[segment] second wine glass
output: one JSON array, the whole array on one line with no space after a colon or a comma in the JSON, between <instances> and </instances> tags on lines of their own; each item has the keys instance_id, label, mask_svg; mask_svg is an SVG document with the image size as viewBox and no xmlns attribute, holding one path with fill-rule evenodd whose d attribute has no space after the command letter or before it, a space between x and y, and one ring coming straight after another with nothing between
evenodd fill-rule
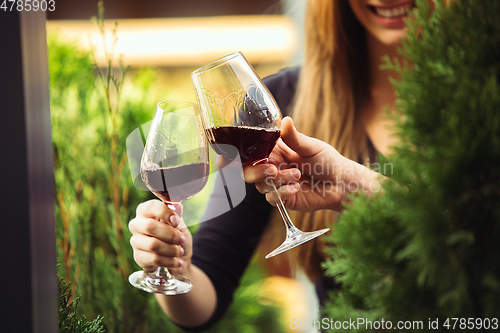
<instances>
[{"instance_id":1,"label":"second wine glass","mask_svg":"<svg viewBox=\"0 0 500 333\"><path fill-rule=\"evenodd\" d=\"M231 159L235 159L235 152L239 153L242 164L253 165L263 162L267 162L268 157L280 136L281 112L273 97L241 52L237 52L222 58L200 68L191 74L206 134L213 149L219 154ZM287 233L285 241L276 249L267 255L267 259L304 243L329 231L327 228L311 232L304 232L295 227L287 212L274 184L270 182L271 191L275 197L278 209L284 221Z\"/></svg>"},{"instance_id":2,"label":"second wine glass","mask_svg":"<svg viewBox=\"0 0 500 333\"><path fill-rule=\"evenodd\" d=\"M183 102L159 102L150 128L143 154L140 167L142 179L147 188L174 211L177 204L188 199L203 189L207 181L209 173L209 166L208 145L202 128L197 105ZM139 271L132 273L129 277L129 282L134 286L147 292L174 295L185 293L192 289L192 282L183 276L172 276L166 268L159 267L154 271Z\"/></svg>"}]
</instances>

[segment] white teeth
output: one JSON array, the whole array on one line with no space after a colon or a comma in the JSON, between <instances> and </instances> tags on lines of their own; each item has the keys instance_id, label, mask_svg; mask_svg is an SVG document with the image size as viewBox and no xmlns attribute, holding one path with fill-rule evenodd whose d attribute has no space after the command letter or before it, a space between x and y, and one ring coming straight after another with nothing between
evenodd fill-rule
<instances>
[{"instance_id":1,"label":"white teeth","mask_svg":"<svg viewBox=\"0 0 500 333\"><path fill-rule=\"evenodd\" d=\"M376 14L383 17L388 18L395 18L404 16L409 12L412 7L412 5L411 4L407 4L405 5L400 7L396 7L389 9L381 9L383 8L374 7Z\"/></svg>"}]
</instances>

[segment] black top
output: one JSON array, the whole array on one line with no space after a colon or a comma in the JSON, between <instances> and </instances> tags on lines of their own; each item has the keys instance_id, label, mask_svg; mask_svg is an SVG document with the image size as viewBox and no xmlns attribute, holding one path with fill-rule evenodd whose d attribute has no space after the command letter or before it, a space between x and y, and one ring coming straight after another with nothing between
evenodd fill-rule
<instances>
[{"instance_id":1,"label":"black top","mask_svg":"<svg viewBox=\"0 0 500 333\"><path fill-rule=\"evenodd\" d=\"M240 280L269 221L271 210L275 208L265 201L265 196L257 191L254 184L246 184L246 195L242 202L224 214L202 223L193 240L193 252L192 263L204 271L211 280L215 288L217 296L217 305L213 316L208 322L201 326L193 328L183 328L188 331L200 331L206 329L216 322L221 317L232 302L234 292L238 286ZM282 70L276 74L268 77L263 80L278 104L284 117L290 113L289 107L296 91L299 72L299 67ZM317 285L316 290L321 304L326 298L327 292L335 286L333 279L325 277ZM222 199L218 193L224 193L224 190L216 189L210 199L206 213L208 217L217 208L217 201ZM231 184L227 184L230 189Z\"/></svg>"}]
</instances>

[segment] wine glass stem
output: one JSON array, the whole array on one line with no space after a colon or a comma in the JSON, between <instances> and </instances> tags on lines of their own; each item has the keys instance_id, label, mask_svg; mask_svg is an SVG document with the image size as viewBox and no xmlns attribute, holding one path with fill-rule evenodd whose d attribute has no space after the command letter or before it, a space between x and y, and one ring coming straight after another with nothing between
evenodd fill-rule
<instances>
[{"instance_id":1,"label":"wine glass stem","mask_svg":"<svg viewBox=\"0 0 500 333\"><path fill-rule=\"evenodd\" d=\"M273 194L276 201L277 205L276 205L284 222L287 229L287 234L294 233L297 231L299 231L294 225L284 206L283 202L279 194L275 185L271 182L272 183L268 184L270 189Z\"/></svg>"},{"instance_id":2,"label":"wine glass stem","mask_svg":"<svg viewBox=\"0 0 500 333\"><path fill-rule=\"evenodd\" d=\"M157 269L153 272L150 274L156 278L172 279L172 277L168 270L166 268L162 267L157 267Z\"/></svg>"}]
</instances>

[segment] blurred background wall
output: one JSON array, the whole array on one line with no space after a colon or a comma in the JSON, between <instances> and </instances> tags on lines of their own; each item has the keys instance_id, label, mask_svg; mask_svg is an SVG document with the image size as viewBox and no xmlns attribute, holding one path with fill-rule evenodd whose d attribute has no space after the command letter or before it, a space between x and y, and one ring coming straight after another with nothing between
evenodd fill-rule
<instances>
[{"instance_id":1,"label":"blurred background wall","mask_svg":"<svg viewBox=\"0 0 500 333\"><path fill-rule=\"evenodd\" d=\"M280 14L285 6L283 2L275 0L253 0L249 1L221 0L186 0L188 1L176 0L106 0L104 4L106 8L106 15L108 19L116 19L131 18L140 19L164 17L201 17L227 15L247 15ZM47 18L49 20L55 20L66 19L75 20L88 19L91 15L95 15L95 9L97 5L97 0L82 0L78 1L73 1L57 2L57 11L49 12Z\"/></svg>"},{"instance_id":2,"label":"blurred background wall","mask_svg":"<svg viewBox=\"0 0 500 333\"><path fill-rule=\"evenodd\" d=\"M118 21L117 35L119 39L116 45L115 53L121 56L125 65L130 65L133 69L151 65L161 71L160 77L166 89L183 87L181 98L192 99L189 74L194 69L206 63L231 53L241 51L250 61L262 78L282 68L299 64L301 60L302 29L305 0L264 0L242 1L216 0L212 1L194 0L183 1L177 0L154 1L104 0L105 16L110 30ZM85 0L76 2L57 2L56 11L47 13L49 31L57 31L69 39L78 40L83 47L94 47L98 63L104 64L104 54L99 47L102 43L98 29L89 19L97 14L97 0ZM109 46L112 42L112 37L110 33L106 41Z\"/></svg>"}]
</instances>

